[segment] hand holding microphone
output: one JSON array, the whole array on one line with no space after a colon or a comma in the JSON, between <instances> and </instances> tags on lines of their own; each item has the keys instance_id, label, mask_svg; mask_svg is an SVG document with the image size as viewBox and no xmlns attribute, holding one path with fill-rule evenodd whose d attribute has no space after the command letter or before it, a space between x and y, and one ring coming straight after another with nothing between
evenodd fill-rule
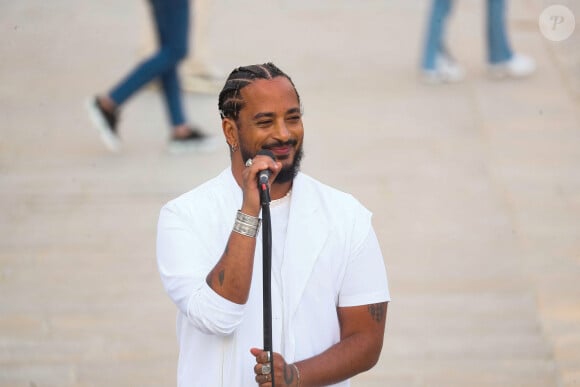
<instances>
[{"instance_id":1,"label":"hand holding microphone","mask_svg":"<svg viewBox=\"0 0 580 387\"><path fill-rule=\"evenodd\" d=\"M269 169L264 169L259 172L258 177L258 187L260 190L264 190L264 186L267 187L268 185L271 174L271 170ZM274 153L270 150L266 149L261 149L256 155L260 155L269 156L272 160L276 161Z\"/></svg>"},{"instance_id":2,"label":"hand holding microphone","mask_svg":"<svg viewBox=\"0 0 580 387\"><path fill-rule=\"evenodd\" d=\"M270 201L269 185L269 181L271 174L271 169L262 169L258 174L258 188L260 192L260 199L262 204L268 204ZM275 161L275 157L274 153L270 150L266 149L261 149L256 155L262 155L271 157Z\"/></svg>"},{"instance_id":3,"label":"hand holding microphone","mask_svg":"<svg viewBox=\"0 0 580 387\"><path fill-rule=\"evenodd\" d=\"M272 176L276 176L282 166L276 161L274 153L271 150L263 149L258 152L255 158L246 160L246 167L243 172L243 180L244 202L242 206L247 214L255 216L259 213L261 204L264 200L270 198L264 198L262 192L269 190L269 181Z\"/></svg>"}]
</instances>

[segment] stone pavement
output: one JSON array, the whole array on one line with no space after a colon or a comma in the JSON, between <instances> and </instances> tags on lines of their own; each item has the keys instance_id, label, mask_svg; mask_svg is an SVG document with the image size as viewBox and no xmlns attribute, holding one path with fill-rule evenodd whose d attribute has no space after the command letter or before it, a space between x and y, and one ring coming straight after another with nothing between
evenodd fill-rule
<instances>
[{"instance_id":1,"label":"stone pavement","mask_svg":"<svg viewBox=\"0 0 580 387\"><path fill-rule=\"evenodd\" d=\"M580 91L578 29L568 41L553 44L538 33L537 18L543 8L551 4L568 4L580 21L577 1L512 0L510 23L514 48L535 57L540 69L530 80L495 82L484 77L481 1L460 1L450 25L451 48L468 70L468 80L455 86L429 87L417 82L416 67L428 2L420 0L247 0L216 0L210 38L216 64L228 71L237 65L273 61L293 76L304 103L306 134L305 171L358 197L374 214L374 220L388 267L393 300L390 306L387 333L380 362L374 369L355 378L352 386L580 386ZM175 309L162 290L155 263L155 226L161 204L221 171L228 163L226 146L214 153L172 157L165 152L166 126L159 95L150 89L139 94L125 107L121 127L125 148L121 155L108 154L81 109L84 96L104 91L136 61L147 18L141 1L0 1L0 361L0 387L175 386L176 344L174 329ZM211 132L220 135L215 96L187 95L186 104L192 118Z\"/></svg>"}]
</instances>

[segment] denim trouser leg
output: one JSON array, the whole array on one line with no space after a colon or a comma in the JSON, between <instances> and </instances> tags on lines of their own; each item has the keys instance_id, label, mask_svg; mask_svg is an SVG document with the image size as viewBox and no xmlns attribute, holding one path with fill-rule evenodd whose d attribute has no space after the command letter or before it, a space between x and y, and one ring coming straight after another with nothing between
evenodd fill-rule
<instances>
[{"instance_id":1,"label":"denim trouser leg","mask_svg":"<svg viewBox=\"0 0 580 387\"><path fill-rule=\"evenodd\" d=\"M507 37L505 13L506 9L505 0L487 0L487 37L488 59L491 64L510 60L513 54Z\"/></svg>"},{"instance_id":2,"label":"denim trouser leg","mask_svg":"<svg viewBox=\"0 0 580 387\"><path fill-rule=\"evenodd\" d=\"M150 81L159 77L161 81L164 96L171 122L173 126L185 123L185 119L182 106L177 69L178 63L187 55L189 22L189 0L150 0L158 34L159 50L152 56L141 63L123 80L110 92L109 96L117 105L121 105L137 91Z\"/></svg>"},{"instance_id":3,"label":"denim trouser leg","mask_svg":"<svg viewBox=\"0 0 580 387\"><path fill-rule=\"evenodd\" d=\"M450 0L433 0L432 7L427 28L426 38L421 68L425 70L431 70L435 69L435 63L437 55L440 51L443 51L443 40L447 18L450 12L452 4Z\"/></svg>"},{"instance_id":4,"label":"denim trouser leg","mask_svg":"<svg viewBox=\"0 0 580 387\"><path fill-rule=\"evenodd\" d=\"M156 18L160 45L168 50L168 56L173 59L175 65L161 75L162 88L172 125L175 126L185 123L185 119L181 96L181 89L178 74L178 65L180 61L186 57L188 47L189 25L189 0L151 0L155 7L160 9L160 15Z\"/></svg>"}]
</instances>

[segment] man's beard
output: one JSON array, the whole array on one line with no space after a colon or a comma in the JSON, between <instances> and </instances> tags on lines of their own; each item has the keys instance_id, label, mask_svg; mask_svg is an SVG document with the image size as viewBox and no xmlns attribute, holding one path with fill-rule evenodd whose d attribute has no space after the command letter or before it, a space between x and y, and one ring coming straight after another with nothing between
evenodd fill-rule
<instances>
[{"instance_id":1,"label":"man's beard","mask_svg":"<svg viewBox=\"0 0 580 387\"><path fill-rule=\"evenodd\" d=\"M276 177L274 181L276 183L285 183L293 180L296 176L300 169L300 165L304 154L303 149L301 144L296 150L292 164L288 166L283 166L281 170ZM241 146L240 149L244 161L249 159L255 157L255 154L253 155L248 151Z\"/></svg>"},{"instance_id":2,"label":"man's beard","mask_svg":"<svg viewBox=\"0 0 580 387\"><path fill-rule=\"evenodd\" d=\"M285 183L293 180L296 176L300 169L300 164L303 157L303 149L301 144L297 149L295 154L294 159L291 165L283 167L277 176L274 182L279 183Z\"/></svg>"}]
</instances>

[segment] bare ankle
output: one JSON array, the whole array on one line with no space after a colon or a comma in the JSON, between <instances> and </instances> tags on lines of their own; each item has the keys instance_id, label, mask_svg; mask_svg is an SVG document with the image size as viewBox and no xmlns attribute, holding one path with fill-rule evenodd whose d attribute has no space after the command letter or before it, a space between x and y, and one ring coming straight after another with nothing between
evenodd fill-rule
<instances>
[{"instance_id":1,"label":"bare ankle","mask_svg":"<svg viewBox=\"0 0 580 387\"><path fill-rule=\"evenodd\" d=\"M188 125L184 124L180 124L182 125L175 126L173 130L173 137L176 138L182 138L188 136L191 132L191 130Z\"/></svg>"},{"instance_id":2,"label":"bare ankle","mask_svg":"<svg viewBox=\"0 0 580 387\"><path fill-rule=\"evenodd\" d=\"M102 108L108 112L113 113L114 113L117 108L116 104L110 97L106 96L99 96L97 98Z\"/></svg>"}]
</instances>

